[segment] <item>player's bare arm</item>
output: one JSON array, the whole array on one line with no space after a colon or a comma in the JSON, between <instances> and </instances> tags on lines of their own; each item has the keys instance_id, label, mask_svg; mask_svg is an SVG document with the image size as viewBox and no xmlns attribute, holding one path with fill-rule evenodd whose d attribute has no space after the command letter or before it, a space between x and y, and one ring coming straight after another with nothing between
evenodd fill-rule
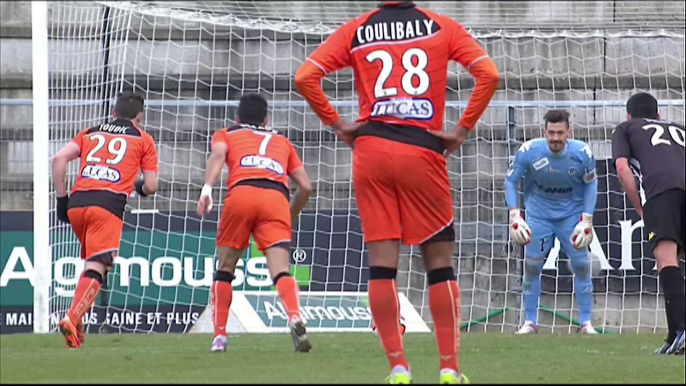
<instances>
[{"instance_id":1,"label":"player's bare arm","mask_svg":"<svg viewBox=\"0 0 686 386\"><path fill-rule=\"evenodd\" d=\"M451 58L461 64L475 79L476 84L470 97L467 107L456 128L449 132L430 132L442 139L446 148L445 156L449 156L462 145L468 136L469 132L474 129L476 123L489 104L499 84L499 73L495 65L489 56L469 34L460 25L456 23L451 43Z\"/></svg>"},{"instance_id":2,"label":"player's bare arm","mask_svg":"<svg viewBox=\"0 0 686 386\"><path fill-rule=\"evenodd\" d=\"M617 159L615 165L620 183L626 194L639 216L643 219L643 212L642 205L636 181L632 171L629 165L629 162L627 158L622 157Z\"/></svg>"},{"instance_id":3,"label":"player's bare arm","mask_svg":"<svg viewBox=\"0 0 686 386\"><path fill-rule=\"evenodd\" d=\"M312 186L311 181L304 167L300 167L291 173L290 178L297 184L296 192L290 203L291 219L295 220L307 203L312 190Z\"/></svg>"},{"instance_id":4,"label":"player's bare arm","mask_svg":"<svg viewBox=\"0 0 686 386\"><path fill-rule=\"evenodd\" d=\"M217 142L212 145L211 153L207 161L205 176L205 182L198 202L197 211L198 215L202 217L210 212L213 204L212 199L212 189L220 175L228 149L227 145L225 143Z\"/></svg>"},{"instance_id":5,"label":"player's bare arm","mask_svg":"<svg viewBox=\"0 0 686 386\"><path fill-rule=\"evenodd\" d=\"M348 123L340 117L330 103L321 86L321 80L326 76L326 72L320 63L310 56L296 72L295 81L297 89L320 119L324 125L331 126L338 138L352 147L355 133L362 124ZM318 47L314 56L321 56L326 59L327 65L332 72L350 66L350 49L347 36L350 25L346 24L340 28Z\"/></svg>"},{"instance_id":6,"label":"player's bare arm","mask_svg":"<svg viewBox=\"0 0 686 386\"><path fill-rule=\"evenodd\" d=\"M68 204L68 199L66 185L66 179L67 165L72 161L78 158L80 153L80 149L78 145L72 142L69 142L59 151L53 159L52 166L52 171L53 181L55 189L57 201L57 206L56 210L58 219L64 222L69 222L67 214Z\"/></svg>"}]
</instances>

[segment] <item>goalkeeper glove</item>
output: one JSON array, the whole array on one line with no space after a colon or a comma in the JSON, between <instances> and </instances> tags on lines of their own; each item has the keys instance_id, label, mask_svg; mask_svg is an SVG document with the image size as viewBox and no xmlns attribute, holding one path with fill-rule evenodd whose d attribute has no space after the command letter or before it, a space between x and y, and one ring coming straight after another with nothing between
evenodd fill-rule
<instances>
[{"instance_id":1,"label":"goalkeeper glove","mask_svg":"<svg viewBox=\"0 0 686 386\"><path fill-rule=\"evenodd\" d=\"M571 240L573 245L577 250L581 250L585 249L589 246L593 239L593 230L592 215L583 213L580 222L576 226L572 234Z\"/></svg>"},{"instance_id":2,"label":"goalkeeper glove","mask_svg":"<svg viewBox=\"0 0 686 386\"><path fill-rule=\"evenodd\" d=\"M510 238L516 243L522 245L528 244L531 240L531 232L529 227L522 217L519 209L511 209L509 213L510 225L509 224L510 234Z\"/></svg>"}]
</instances>

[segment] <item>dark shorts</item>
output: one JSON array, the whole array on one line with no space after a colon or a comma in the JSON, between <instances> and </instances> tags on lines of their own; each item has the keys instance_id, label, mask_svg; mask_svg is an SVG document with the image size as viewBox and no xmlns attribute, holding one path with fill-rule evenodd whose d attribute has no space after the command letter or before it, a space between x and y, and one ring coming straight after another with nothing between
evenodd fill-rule
<instances>
[{"instance_id":1,"label":"dark shorts","mask_svg":"<svg viewBox=\"0 0 686 386\"><path fill-rule=\"evenodd\" d=\"M686 247L686 191L679 189L672 189L661 193L649 199L644 206L644 226L648 235L648 239L653 250L660 240L671 240L677 243L679 251L683 252Z\"/></svg>"}]
</instances>

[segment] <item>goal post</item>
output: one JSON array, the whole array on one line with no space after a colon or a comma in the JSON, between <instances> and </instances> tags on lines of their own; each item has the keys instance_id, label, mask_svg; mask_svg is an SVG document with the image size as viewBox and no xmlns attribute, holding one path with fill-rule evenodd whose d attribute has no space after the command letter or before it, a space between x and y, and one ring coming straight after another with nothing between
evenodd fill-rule
<instances>
[{"instance_id":1,"label":"goal post","mask_svg":"<svg viewBox=\"0 0 686 386\"><path fill-rule=\"evenodd\" d=\"M33 306L34 324L34 333L46 333L50 330L48 321L50 312L50 287L52 262L50 242L50 201L55 195L51 195L49 177L50 173L49 164L49 121L48 44L47 15L48 11L47 2L43 1L31 2L32 52L33 136L33 216L34 286Z\"/></svg>"},{"instance_id":2,"label":"goal post","mask_svg":"<svg viewBox=\"0 0 686 386\"><path fill-rule=\"evenodd\" d=\"M352 1L332 3L231 1L178 3L174 1L50 2L44 60L33 67L49 69L49 112L34 89L34 127L49 116L49 131L34 131L34 141L41 137L45 152L36 154L41 145L34 142L34 189L49 181L50 171L37 165L40 157L50 157L81 129L105 122L118 91L134 91L146 96L144 127L155 139L159 156L160 191L152 197L129 200L119 255L109 276L106 302L98 301L85 319L90 332L105 323L114 332L210 332L209 291L216 263L214 239L225 188L226 169L215 192L216 207L210 217L202 220L194 214L213 132L232 123L241 94L256 91L268 98L270 124L293 142L315 186L309 203L295 225L291 256L292 272L301 287L301 302L308 325L323 332L366 329L370 321L366 300L368 266L351 177L352 153L316 116L294 88L293 75L302 62L337 26L375 6L376 2ZM513 332L522 321L522 253L509 240L503 180L511 158L523 142L541 135L542 114L555 107L570 111L574 137L589 143L599 164L599 196L594 218L596 238L590 250L595 291L593 323L609 332L631 333L663 331L666 325L654 263L637 218L611 167L611 129L625 118L625 101L635 91L649 91L658 98L662 118L684 121L684 44L683 3L669 2L652 9L639 2L617 10L611 2L428 2L423 6L458 19L491 55L501 73L501 85L469 140L447 163L453 194L457 236L454 259L462 296L463 329L472 332ZM54 212L54 192L50 184L50 202L35 202L36 219L34 262L52 258L49 286L34 286L37 300L49 299L49 313L35 302L35 332L54 331L59 318L67 311L82 268L78 243L68 226L44 215ZM252 245L238 264L234 286L236 297L229 323L231 331L281 331L283 318L266 270L264 257ZM577 311L572 290L572 273L554 249L543 270L540 330L555 332L574 331ZM398 282L409 331L424 331L431 321L427 296L427 283L418 248L402 248ZM463 112L474 83L470 75L457 64L449 65L445 126L452 129ZM346 69L323 79L324 90L341 116L350 121L356 118L357 102L352 73ZM68 172L69 187L78 172L72 163ZM37 244L48 235L48 247Z\"/></svg>"}]
</instances>

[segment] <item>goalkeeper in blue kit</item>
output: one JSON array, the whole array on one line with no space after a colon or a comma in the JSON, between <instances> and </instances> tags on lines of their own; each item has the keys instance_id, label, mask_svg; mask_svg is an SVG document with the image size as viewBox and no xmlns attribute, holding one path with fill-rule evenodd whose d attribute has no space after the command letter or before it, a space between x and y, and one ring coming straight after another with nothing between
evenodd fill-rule
<instances>
[{"instance_id":1,"label":"goalkeeper in blue kit","mask_svg":"<svg viewBox=\"0 0 686 386\"><path fill-rule=\"evenodd\" d=\"M541 272L546 258L553 246L555 237L559 240L561 249L568 257L574 276L574 287L582 333L596 334L591 322L593 291L590 264L587 249L593 238L592 217L596 203L597 187L595 160L588 145L581 141L570 139L569 113L562 110L551 110L545 114L544 137L525 142L518 151L508 171L505 182L506 200L509 211L509 226L511 239L518 244L525 245L525 264L523 282L525 321L517 333L527 334L536 332L538 306L541 289ZM524 200L526 211L526 220L522 217L518 201L518 183L523 179Z\"/></svg>"}]
</instances>

